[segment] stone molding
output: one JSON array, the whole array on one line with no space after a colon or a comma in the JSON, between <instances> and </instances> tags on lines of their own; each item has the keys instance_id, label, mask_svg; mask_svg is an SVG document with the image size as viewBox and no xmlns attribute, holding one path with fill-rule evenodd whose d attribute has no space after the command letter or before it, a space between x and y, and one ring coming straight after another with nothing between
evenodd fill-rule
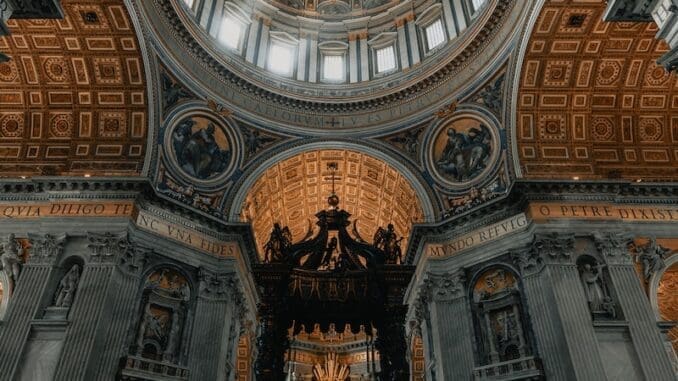
<instances>
[{"instance_id":1,"label":"stone molding","mask_svg":"<svg viewBox=\"0 0 678 381\"><path fill-rule=\"evenodd\" d=\"M522 249L511 251L510 255L513 261L518 267L523 277L534 275L540 273L544 267L544 262L538 251L531 247L527 247Z\"/></svg>"},{"instance_id":2,"label":"stone molding","mask_svg":"<svg viewBox=\"0 0 678 381\"><path fill-rule=\"evenodd\" d=\"M124 241L121 244L122 250L118 257L117 265L119 270L125 274L136 277L140 276L144 269L146 264L148 255L152 253L152 249L150 249L137 245L129 240L129 237L125 237Z\"/></svg>"}]
</instances>

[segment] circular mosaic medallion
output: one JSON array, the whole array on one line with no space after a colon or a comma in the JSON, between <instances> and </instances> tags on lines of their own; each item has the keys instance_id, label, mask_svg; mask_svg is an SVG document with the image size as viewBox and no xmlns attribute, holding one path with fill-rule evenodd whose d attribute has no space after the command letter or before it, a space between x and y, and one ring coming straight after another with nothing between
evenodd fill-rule
<instances>
[{"instance_id":1,"label":"circular mosaic medallion","mask_svg":"<svg viewBox=\"0 0 678 381\"><path fill-rule=\"evenodd\" d=\"M193 183L211 183L220 180L226 176L233 167L234 159L234 136L227 127L215 118L205 113L194 113L177 117L165 137L165 146L173 165L177 167L182 175Z\"/></svg>"},{"instance_id":2,"label":"circular mosaic medallion","mask_svg":"<svg viewBox=\"0 0 678 381\"><path fill-rule=\"evenodd\" d=\"M484 174L488 172L498 157L499 149L499 139L495 128L489 123L476 116L466 115L452 118L443 122L436 128L429 145L428 163L432 173L442 182L456 188L472 185L482 180Z\"/></svg>"}]
</instances>

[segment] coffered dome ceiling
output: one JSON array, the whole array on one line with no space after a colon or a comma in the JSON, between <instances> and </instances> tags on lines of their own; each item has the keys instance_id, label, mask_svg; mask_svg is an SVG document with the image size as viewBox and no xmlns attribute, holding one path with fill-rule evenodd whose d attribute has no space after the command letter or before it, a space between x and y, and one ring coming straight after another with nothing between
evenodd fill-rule
<instances>
[{"instance_id":1,"label":"coffered dome ceiling","mask_svg":"<svg viewBox=\"0 0 678 381\"><path fill-rule=\"evenodd\" d=\"M149 28L167 65L172 67L175 75L200 97L211 98L245 118L262 122L267 128L299 133L326 134L340 129L352 134L401 128L428 117L485 79L506 58L501 58L511 47L510 41L520 30L515 27L528 11L513 0L487 0L477 11L469 10L471 1L455 2L407 1L386 9L377 6L378 15L337 21L300 16L283 3L255 2L254 7L235 0L218 13L206 12L199 1L189 2L190 9L183 0L161 0L136 4L148 22ZM428 22L440 19L445 12L453 13L442 4L466 4L460 19L442 25L448 35L447 42L428 50L421 35ZM269 52L274 41L294 46L292 70L287 74L280 75L271 70ZM339 82L322 80L324 50L345 54L345 77ZM229 17L243 25L243 33L230 49L219 41L221 19ZM385 73L375 73L376 48L392 44L397 68Z\"/></svg>"},{"instance_id":2,"label":"coffered dome ceiling","mask_svg":"<svg viewBox=\"0 0 678 381\"><path fill-rule=\"evenodd\" d=\"M0 50L12 58L0 65L0 176L69 175L139 175L142 171L147 150L148 125L148 106L144 65L133 24L122 0L83 1L62 0L65 16L64 20L7 20L11 35L0 37Z\"/></svg>"}]
</instances>

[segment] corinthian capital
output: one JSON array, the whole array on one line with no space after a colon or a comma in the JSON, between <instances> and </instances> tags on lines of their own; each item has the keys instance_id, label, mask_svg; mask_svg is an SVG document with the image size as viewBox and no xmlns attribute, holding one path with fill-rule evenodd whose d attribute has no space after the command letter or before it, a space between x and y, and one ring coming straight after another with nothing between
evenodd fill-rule
<instances>
[{"instance_id":1,"label":"corinthian capital","mask_svg":"<svg viewBox=\"0 0 678 381\"><path fill-rule=\"evenodd\" d=\"M57 236L50 234L39 235L30 233L28 235L30 241L31 247L29 251L30 255L29 259L29 263L36 264L49 264L54 262L62 253L64 244L67 236L64 234Z\"/></svg>"},{"instance_id":2,"label":"corinthian capital","mask_svg":"<svg viewBox=\"0 0 678 381\"><path fill-rule=\"evenodd\" d=\"M597 232L593 234L595 245L598 250L607 263L612 265L623 264L631 264L632 260L629 249L629 244L633 241L630 235L622 233L607 233L605 234Z\"/></svg>"},{"instance_id":3,"label":"corinthian capital","mask_svg":"<svg viewBox=\"0 0 678 381\"><path fill-rule=\"evenodd\" d=\"M430 292L431 298L435 301L451 301L463 297L465 293L465 274L460 270L452 273L447 273L440 275L429 274L430 284L431 287Z\"/></svg>"},{"instance_id":4,"label":"corinthian capital","mask_svg":"<svg viewBox=\"0 0 678 381\"><path fill-rule=\"evenodd\" d=\"M87 238L89 242L88 246L90 249L90 259L92 262L109 263L114 263L116 259L122 256L127 249L128 241L126 233L119 234L105 233L104 234L87 232Z\"/></svg>"},{"instance_id":5,"label":"corinthian capital","mask_svg":"<svg viewBox=\"0 0 678 381\"><path fill-rule=\"evenodd\" d=\"M152 249L145 248L138 245L131 241L128 236L119 243L121 251L118 257L118 267L123 273L134 276L140 275L143 270L147 260L147 256L152 253Z\"/></svg>"},{"instance_id":6,"label":"corinthian capital","mask_svg":"<svg viewBox=\"0 0 678 381\"><path fill-rule=\"evenodd\" d=\"M532 248L546 263L571 263L572 255L574 252L574 247L575 239L574 234L568 233L550 233L546 234L539 234L535 235L535 239Z\"/></svg>"},{"instance_id":7,"label":"corinthian capital","mask_svg":"<svg viewBox=\"0 0 678 381\"><path fill-rule=\"evenodd\" d=\"M528 247L520 250L516 250L511 252L511 257L516 265L519 267L520 271L523 276L528 276L539 273L544 267L544 263L542 258L538 250L534 247Z\"/></svg>"},{"instance_id":8,"label":"corinthian capital","mask_svg":"<svg viewBox=\"0 0 678 381\"><path fill-rule=\"evenodd\" d=\"M233 297L236 286L235 280L233 274L218 274L205 269L200 269L199 280L200 280L199 287L199 296L203 298L217 300L227 300Z\"/></svg>"}]
</instances>

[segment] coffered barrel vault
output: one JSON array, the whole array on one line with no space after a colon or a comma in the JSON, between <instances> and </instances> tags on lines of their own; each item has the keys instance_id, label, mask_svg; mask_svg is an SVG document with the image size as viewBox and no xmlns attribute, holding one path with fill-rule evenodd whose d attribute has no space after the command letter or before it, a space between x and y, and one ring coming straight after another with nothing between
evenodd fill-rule
<instances>
[{"instance_id":1,"label":"coffered barrel vault","mask_svg":"<svg viewBox=\"0 0 678 381\"><path fill-rule=\"evenodd\" d=\"M148 106L145 69L133 23L123 0L87 1L67 0L62 2L65 18L56 20L7 20L11 35L0 38L0 49L11 56L11 60L0 64L0 176L39 175L137 175L141 173L147 148L148 124Z\"/></svg>"},{"instance_id":2,"label":"coffered barrel vault","mask_svg":"<svg viewBox=\"0 0 678 381\"><path fill-rule=\"evenodd\" d=\"M604 22L602 17L606 5L604 1L583 2L571 1L547 1L539 15L526 42L517 98L516 133L520 166L525 177L536 178L636 179L660 181L675 180L678 176L678 119L674 115L678 107L677 80L655 61L669 49L666 44L656 39L657 28L654 23L622 22Z\"/></svg>"}]
</instances>

